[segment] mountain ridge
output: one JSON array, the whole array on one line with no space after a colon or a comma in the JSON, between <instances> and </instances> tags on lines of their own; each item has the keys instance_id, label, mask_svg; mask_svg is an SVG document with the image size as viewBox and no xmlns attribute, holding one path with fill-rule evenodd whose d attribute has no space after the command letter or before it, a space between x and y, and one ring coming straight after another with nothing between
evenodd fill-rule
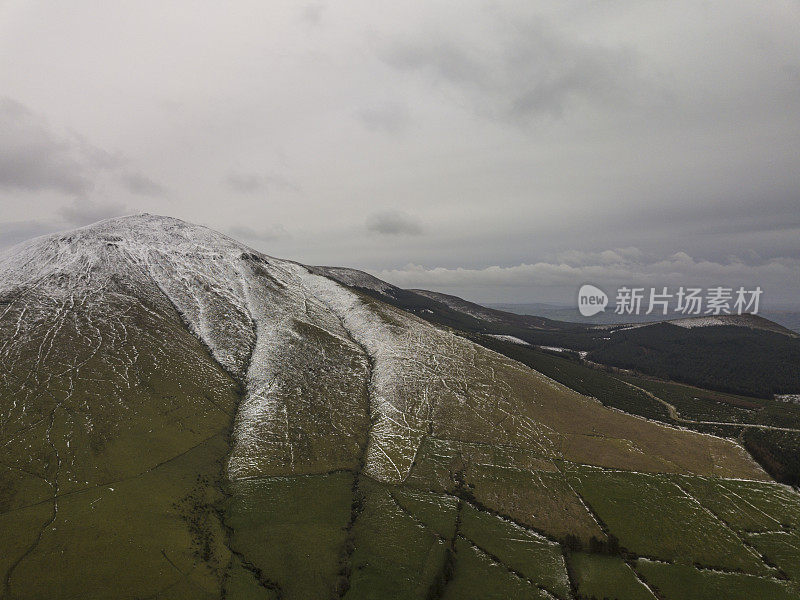
<instances>
[{"instance_id":1,"label":"mountain ridge","mask_svg":"<svg viewBox=\"0 0 800 600\"><path fill-rule=\"evenodd\" d=\"M560 321L536 315L522 314L482 305L451 294L418 288L401 288L380 279L366 272L353 268L320 266L312 268L348 286L369 290L385 295L395 296L400 291L409 292L442 302L448 306L465 314L491 322L496 322L502 318L523 318L529 326L533 326L569 329L582 324L570 321ZM585 323L586 327L599 330L617 330L626 328L643 327L665 323L688 328L704 326L736 326L767 330L797 338L799 334L760 315L746 313L741 315L731 314L707 315L692 315L652 321L631 323L597 324Z\"/></svg>"}]
</instances>

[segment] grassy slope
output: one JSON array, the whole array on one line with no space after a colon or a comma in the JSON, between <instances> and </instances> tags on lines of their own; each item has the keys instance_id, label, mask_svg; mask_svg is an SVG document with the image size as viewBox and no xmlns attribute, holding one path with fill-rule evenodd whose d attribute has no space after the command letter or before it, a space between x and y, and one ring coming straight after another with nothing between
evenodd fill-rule
<instances>
[{"instance_id":1,"label":"grassy slope","mask_svg":"<svg viewBox=\"0 0 800 600\"><path fill-rule=\"evenodd\" d=\"M628 473L607 473L593 469L579 468L574 473L575 485L602 521L619 539L621 546L635 554L681 563L697 564L720 569L741 570L759 575L767 575L769 571L756 553L752 552L734 531L707 509L676 482L663 476ZM659 513L653 514L653 498L658 498Z\"/></svg>"},{"instance_id":2,"label":"grassy slope","mask_svg":"<svg viewBox=\"0 0 800 600\"><path fill-rule=\"evenodd\" d=\"M13 540L0 555L0 586L12 598L107 598L122 590L135 590L144 597L167 590L171 597L219 597L232 559L215 508L222 499L220 488L224 460L229 450L227 440L237 400L238 385L216 365L167 305L142 306L123 288L109 291L113 320L93 322L91 313L79 306L56 314L45 310L38 314L21 298L0 323L0 341L13 339L20 311L27 310L11 354L4 355L0 393L3 494L0 500L0 539Z\"/></svg>"},{"instance_id":3,"label":"grassy slope","mask_svg":"<svg viewBox=\"0 0 800 600\"><path fill-rule=\"evenodd\" d=\"M739 436L747 449L770 474L779 481L793 485L800 483L800 433L740 427L740 423L752 423L800 429L800 407L772 400L742 396L707 390L679 383L662 381L631 374L611 373L583 364L568 355L558 355L532 347L510 343L483 336L469 336L479 343L525 364L582 393L596 398L605 405L647 418L732 438ZM683 421L676 422L662 403L648 395L647 391L673 405ZM693 423L689 421L710 421L732 423L728 426Z\"/></svg>"},{"instance_id":4,"label":"grassy slope","mask_svg":"<svg viewBox=\"0 0 800 600\"><path fill-rule=\"evenodd\" d=\"M574 534L587 546L590 538L606 539L610 531L583 494L573 474L583 461L607 468L595 470L599 490L618 475L607 467L713 475L763 477L750 461L727 442L659 426L603 409L601 405L496 355L475 349L461 358L459 384L442 392L434 411L436 418L414 459L411 473L399 487L378 483L360 474L357 466L339 474L338 493L330 488L330 475L323 479L304 476L273 477L265 471L257 481L236 483L234 487L250 489L251 497L235 491L233 498L249 512L245 517L233 516L234 543L287 598L306 598L311 590L328 590L352 598L487 597L493 593L509 596L540 598L544 590L559 598L571 597L559 543ZM720 554L741 552L746 569L762 574L772 571L753 557L736 536L720 526L707 532L708 545ZM669 513L670 503L661 501L661 491L641 485L641 502L649 502L652 525L661 526L657 518ZM315 523L337 523L343 537L338 550L332 536L310 537L304 513L329 516L310 519ZM448 361L454 348L438 349L434 346L421 353L415 368L425 373L429 361ZM690 520L673 519L668 525L676 538L692 539L698 525ZM281 489L280 495L259 496L261 489ZM292 576L298 569L310 575L299 582ZM283 540L278 551L263 539ZM583 585L607 585L588 576ZM690 547L700 559L706 546ZM656 553L667 554L670 546L656 547ZM312 556L314 569L301 567ZM478 400L484 394L493 401L485 405ZM478 396L470 390L475 385L484 389ZM313 410L302 418L315 421ZM432 367L429 376L439 376ZM349 519L343 519L349 505Z\"/></svg>"},{"instance_id":5,"label":"grassy slope","mask_svg":"<svg viewBox=\"0 0 800 600\"><path fill-rule=\"evenodd\" d=\"M232 483L232 494L227 509L227 523L232 529L231 546L243 554L252 565L270 582L270 586L286 598L330 598L335 592L347 535L346 528L350 516L353 476L349 471L334 474L245 480Z\"/></svg>"}]
</instances>

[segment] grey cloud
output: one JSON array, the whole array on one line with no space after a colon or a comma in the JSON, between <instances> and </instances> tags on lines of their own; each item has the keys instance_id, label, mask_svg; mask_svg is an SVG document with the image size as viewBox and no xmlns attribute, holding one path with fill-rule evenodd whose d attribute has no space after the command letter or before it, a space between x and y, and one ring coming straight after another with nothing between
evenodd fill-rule
<instances>
[{"instance_id":1,"label":"grey cloud","mask_svg":"<svg viewBox=\"0 0 800 600\"><path fill-rule=\"evenodd\" d=\"M264 192L273 189L290 190L299 190L298 186L293 182L283 177L275 175L265 175L254 173L230 172L225 180L225 184L231 189L240 193L251 193Z\"/></svg>"},{"instance_id":2,"label":"grey cloud","mask_svg":"<svg viewBox=\"0 0 800 600\"><path fill-rule=\"evenodd\" d=\"M56 132L45 119L18 102L8 98L0 98L0 188L37 192L48 190L74 195L85 195L95 188L95 182L102 174L114 172L125 162L123 158L93 145L82 136L73 132ZM122 175L121 181L125 188L136 194L153 196L162 194L165 189L140 173L127 173Z\"/></svg>"},{"instance_id":3,"label":"grey cloud","mask_svg":"<svg viewBox=\"0 0 800 600\"><path fill-rule=\"evenodd\" d=\"M155 197L164 195L166 191L164 187L143 174L136 172L130 172L122 175L121 180L126 189L132 193L139 195Z\"/></svg>"},{"instance_id":4,"label":"grey cloud","mask_svg":"<svg viewBox=\"0 0 800 600\"><path fill-rule=\"evenodd\" d=\"M0 103L0 187L33 191L49 189L71 194L87 192L92 186L89 169L85 164L87 157L91 163L92 156L86 157L86 147L77 147L67 136L59 136L52 131L45 120L21 104L8 98L1 98Z\"/></svg>"},{"instance_id":5,"label":"grey cloud","mask_svg":"<svg viewBox=\"0 0 800 600\"><path fill-rule=\"evenodd\" d=\"M90 224L105 219L126 214L129 212L123 204L111 202L97 202L86 199L77 199L69 205L62 207L58 212L70 225L79 226Z\"/></svg>"},{"instance_id":6,"label":"grey cloud","mask_svg":"<svg viewBox=\"0 0 800 600\"><path fill-rule=\"evenodd\" d=\"M101 11L87 0L74 0L69 11L57 14L35 3L17 36L0 36L0 52L6 57L3 93L29 106L4 102L0 140L0 222L62 219L58 209L76 197L123 202L131 212L158 211L161 199L129 192L120 180L126 172L140 172L169 187L171 214L223 230L236 223L251 228L238 234L266 240L271 253L314 264L341 264L378 271L412 263L473 271L496 265L564 265L579 272L630 264L634 270L680 251L726 266L732 253L754 267L776 258L800 256L800 147L797 32L800 13L786 3L722 2L556 3L471 0L453 3L358 2L341 6L321 0L260 4L246 14L208 3L195 12L202 21L202 35L184 20L164 19L155 6L109 4ZM463 295L497 301L545 300L537 292L551 287L465 285ZM384 207L423 217L424 236L419 222L372 215ZM142 29L135 49L126 35L132 21L159 25ZM49 64L46 85L29 84L45 54ZM782 283L787 295L797 296L797 275ZM273 239L275 222L283 223L292 234ZM101 141L104 148L119 149L124 161L91 145ZM640 248L642 257L626 257L619 249ZM87 141L61 128L77 127ZM35 36L36 27L48 29L48 37ZM84 222L99 215L71 215Z\"/></svg>"},{"instance_id":7,"label":"grey cloud","mask_svg":"<svg viewBox=\"0 0 800 600\"><path fill-rule=\"evenodd\" d=\"M90 143L85 137L73 131L69 131L70 142L85 160L93 167L103 170L112 170L118 168L125 163L124 157L119 153L111 153Z\"/></svg>"},{"instance_id":8,"label":"grey cloud","mask_svg":"<svg viewBox=\"0 0 800 600\"><path fill-rule=\"evenodd\" d=\"M288 234L282 224L276 224L260 228L255 228L247 226L233 226L228 229L228 233L233 237L240 240L260 242L270 241L284 237Z\"/></svg>"},{"instance_id":9,"label":"grey cloud","mask_svg":"<svg viewBox=\"0 0 800 600\"><path fill-rule=\"evenodd\" d=\"M417 219L403 212L391 210L372 214L367 218L366 226L369 231L385 235L419 235L424 231L421 222Z\"/></svg>"},{"instance_id":10,"label":"grey cloud","mask_svg":"<svg viewBox=\"0 0 800 600\"><path fill-rule=\"evenodd\" d=\"M784 173L771 173L758 164L758 159L768 163L770 159L762 154L740 172L728 167L725 178L711 178L696 184L666 177L662 181L655 177L649 182L650 188L644 186L625 191L626 201L622 204L633 209L626 212L610 210L598 211L593 217L597 231L626 236L628 243L646 243L633 241L635 237L647 236L650 246L657 241L679 240L682 245L698 248L702 245L717 245L717 255L729 253L732 236L741 244L760 238L773 248L759 250L773 256L800 252L800 212L797 207L797 191L800 187L800 177L788 167ZM633 201L637 198L648 197L650 202ZM710 248L705 248L702 253L708 255Z\"/></svg>"},{"instance_id":11,"label":"grey cloud","mask_svg":"<svg viewBox=\"0 0 800 600\"><path fill-rule=\"evenodd\" d=\"M494 40L492 48L484 49L474 40L456 39L451 35L430 34L431 39L420 41L397 41L382 50L381 57L389 65L400 70L426 72L438 82L445 82L472 95L474 107L478 112L517 123L542 115L559 116L579 101L611 105L627 105L646 85L638 70L637 60L630 50L579 42L557 32L556 28L539 21L522 21L504 25L506 35L486 36L485 40Z\"/></svg>"},{"instance_id":12,"label":"grey cloud","mask_svg":"<svg viewBox=\"0 0 800 600\"><path fill-rule=\"evenodd\" d=\"M4 247L11 246L25 240L56 231L60 228L56 224L34 220L27 220L25 221L20 221L0 223L0 247Z\"/></svg>"},{"instance_id":13,"label":"grey cloud","mask_svg":"<svg viewBox=\"0 0 800 600\"><path fill-rule=\"evenodd\" d=\"M408 108L405 105L397 103L390 103L381 105L360 108L356 113L356 116L367 129L373 131L383 131L391 133L395 133L404 129L408 126L410 119Z\"/></svg>"},{"instance_id":14,"label":"grey cloud","mask_svg":"<svg viewBox=\"0 0 800 600\"><path fill-rule=\"evenodd\" d=\"M300 17L300 21L308 25L319 25L321 22L323 14L326 8L325 4L318 2L310 3L302 7Z\"/></svg>"}]
</instances>

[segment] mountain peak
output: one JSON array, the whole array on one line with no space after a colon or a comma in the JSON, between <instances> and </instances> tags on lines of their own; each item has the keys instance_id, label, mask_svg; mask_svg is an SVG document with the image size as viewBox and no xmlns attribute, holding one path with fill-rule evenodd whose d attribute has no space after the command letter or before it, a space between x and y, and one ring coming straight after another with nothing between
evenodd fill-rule
<instances>
[{"instance_id":1,"label":"mountain peak","mask_svg":"<svg viewBox=\"0 0 800 600\"><path fill-rule=\"evenodd\" d=\"M20 284L27 279L55 273L70 273L82 269L86 271L113 271L120 268L124 270L135 264L141 267L147 266L156 255L163 257L173 255L172 260L187 260L193 255L198 262L206 258L227 258L235 261L243 252L259 254L248 247L219 232L172 217L143 213L111 218L71 230L46 235L23 242L5 251L0 257L0 294L4 288ZM200 263L193 265L202 270Z\"/></svg>"}]
</instances>

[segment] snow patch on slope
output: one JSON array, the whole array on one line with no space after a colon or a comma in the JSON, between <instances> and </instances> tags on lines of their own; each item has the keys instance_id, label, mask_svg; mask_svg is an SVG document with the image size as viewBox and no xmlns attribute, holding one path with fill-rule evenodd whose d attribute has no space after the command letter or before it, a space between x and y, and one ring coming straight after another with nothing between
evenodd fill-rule
<instances>
[{"instance_id":1,"label":"snow patch on slope","mask_svg":"<svg viewBox=\"0 0 800 600\"><path fill-rule=\"evenodd\" d=\"M670 324L689 329L701 327L722 326L731 326L754 327L752 320L746 315L709 315L666 321Z\"/></svg>"},{"instance_id":2,"label":"snow patch on slope","mask_svg":"<svg viewBox=\"0 0 800 600\"><path fill-rule=\"evenodd\" d=\"M509 335L493 334L488 334L488 337L520 345L530 345L529 343L517 337Z\"/></svg>"},{"instance_id":3,"label":"snow patch on slope","mask_svg":"<svg viewBox=\"0 0 800 600\"><path fill-rule=\"evenodd\" d=\"M407 475L428 423L408 413L399 389L403 378L403 373L413 361L416 353L412 340L407 334L405 328L393 327L367 306L359 296L333 281L324 277L307 272L302 276L304 287L331 310L341 321L344 327L355 342L362 347L372 362L371 379L369 383L371 428L364 469L366 474L384 480L402 481Z\"/></svg>"}]
</instances>

